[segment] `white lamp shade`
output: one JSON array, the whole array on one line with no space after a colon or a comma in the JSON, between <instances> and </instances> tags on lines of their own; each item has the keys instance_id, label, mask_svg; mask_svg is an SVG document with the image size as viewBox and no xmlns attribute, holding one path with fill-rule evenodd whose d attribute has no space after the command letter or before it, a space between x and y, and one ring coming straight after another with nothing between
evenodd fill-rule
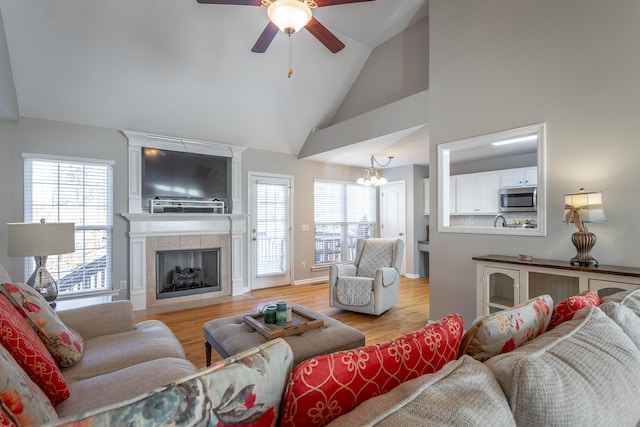
<instances>
[{"instance_id":1,"label":"white lamp shade","mask_svg":"<svg viewBox=\"0 0 640 427\"><path fill-rule=\"evenodd\" d=\"M305 26L310 20L312 16L311 10L307 4L298 0L275 0L268 7L267 12L269 19L282 31L288 34L292 31L288 30L293 28L293 32L297 32Z\"/></svg>"},{"instance_id":2,"label":"white lamp shade","mask_svg":"<svg viewBox=\"0 0 640 427\"><path fill-rule=\"evenodd\" d=\"M8 256L20 257L37 256L45 256L59 254L70 253L75 251L75 227L74 223L7 223L8 237Z\"/></svg>"},{"instance_id":3,"label":"white lamp shade","mask_svg":"<svg viewBox=\"0 0 640 427\"><path fill-rule=\"evenodd\" d=\"M565 217L569 211L566 207L570 206L578 210L582 222L603 222L607 221L603 207L601 192L581 192L575 193L565 194ZM574 222L573 216L569 222Z\"/></svg>"}]
</instances>

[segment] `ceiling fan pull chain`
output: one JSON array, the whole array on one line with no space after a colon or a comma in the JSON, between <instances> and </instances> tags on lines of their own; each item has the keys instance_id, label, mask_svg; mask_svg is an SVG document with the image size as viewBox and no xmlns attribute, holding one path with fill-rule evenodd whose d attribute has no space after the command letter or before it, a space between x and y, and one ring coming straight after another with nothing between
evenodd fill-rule
<instances>
[{"instance_id":1,"label":"ceiling fan pull chain","mask_svg":"<svg viewBox=\"0 0 640 427\"><path fill-rule=\"evenodd\" d=\"M289 37L289 67L288 78L292 78L291 77L293 73L292 64L292 38L290 34Z\"/></svg>"}]
</instances>

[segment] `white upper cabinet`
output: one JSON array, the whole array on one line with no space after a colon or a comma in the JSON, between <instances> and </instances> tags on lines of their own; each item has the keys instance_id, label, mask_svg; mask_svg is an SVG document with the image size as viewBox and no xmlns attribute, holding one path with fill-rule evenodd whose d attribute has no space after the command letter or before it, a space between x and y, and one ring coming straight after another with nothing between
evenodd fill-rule
<instances>
[{"instance_id":1,"label":"white upper cabinet","mask_svg":"<svg viewBox=\"0 0 640 427\"><path fill-rule=\"evenodd\" d=\"M500 182L500 176L499 172L485 172L481 173L464 174L455 176L455 192L456 208L455 213L461 215L477 215L481 214L486 215L494 215L498 213L498 194Z\"/></svg>"},{"instance_id":2,"label":"white upper cabinet","mask_svg":"<svg viewBox=\"0 0 640 427\"><path fill-rule=\"evenodd\" d=\"M521 168L505 170L501 172L501 187L504 188L537 186L537 167L524 167L526 168Z\"/></svg>"}]
</instances>

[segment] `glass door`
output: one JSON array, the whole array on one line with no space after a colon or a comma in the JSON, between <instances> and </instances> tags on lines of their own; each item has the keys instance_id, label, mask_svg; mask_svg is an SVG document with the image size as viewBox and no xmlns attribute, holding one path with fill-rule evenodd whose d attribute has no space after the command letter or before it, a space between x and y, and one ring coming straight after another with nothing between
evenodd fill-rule
<instances>
[{"instance_id":1,"label":"glass door","mask_svg":"<svg viewBox=\"0 0 640 427\"><path fill-rule=\"evenodd\" d=\"M292 177L250 175L251 200L250 205L251 226L249 235L252 267L252 277L251 288L256 289L291 284L291 197Z\"/></svg>"}]
</instances>

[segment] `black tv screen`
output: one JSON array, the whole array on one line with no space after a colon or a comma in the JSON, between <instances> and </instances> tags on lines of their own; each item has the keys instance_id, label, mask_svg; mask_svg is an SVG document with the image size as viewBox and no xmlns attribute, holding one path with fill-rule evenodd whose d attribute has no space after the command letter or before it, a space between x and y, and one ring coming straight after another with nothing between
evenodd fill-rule
<instances>
[{"instance_id":1,"label":"black tv screen","mask_svg":"<svg viewBox=\"0 0 640 427\"><path fill-rule=\"evenodd\" d=\"M143 152L143 172L142 176L143 198L147 200L151 198L190 199L198 200L219 199L227 199L229 191L229 168L230 158L193 153L149 148L144 147Z\"/></svg>"}]
</instances>

